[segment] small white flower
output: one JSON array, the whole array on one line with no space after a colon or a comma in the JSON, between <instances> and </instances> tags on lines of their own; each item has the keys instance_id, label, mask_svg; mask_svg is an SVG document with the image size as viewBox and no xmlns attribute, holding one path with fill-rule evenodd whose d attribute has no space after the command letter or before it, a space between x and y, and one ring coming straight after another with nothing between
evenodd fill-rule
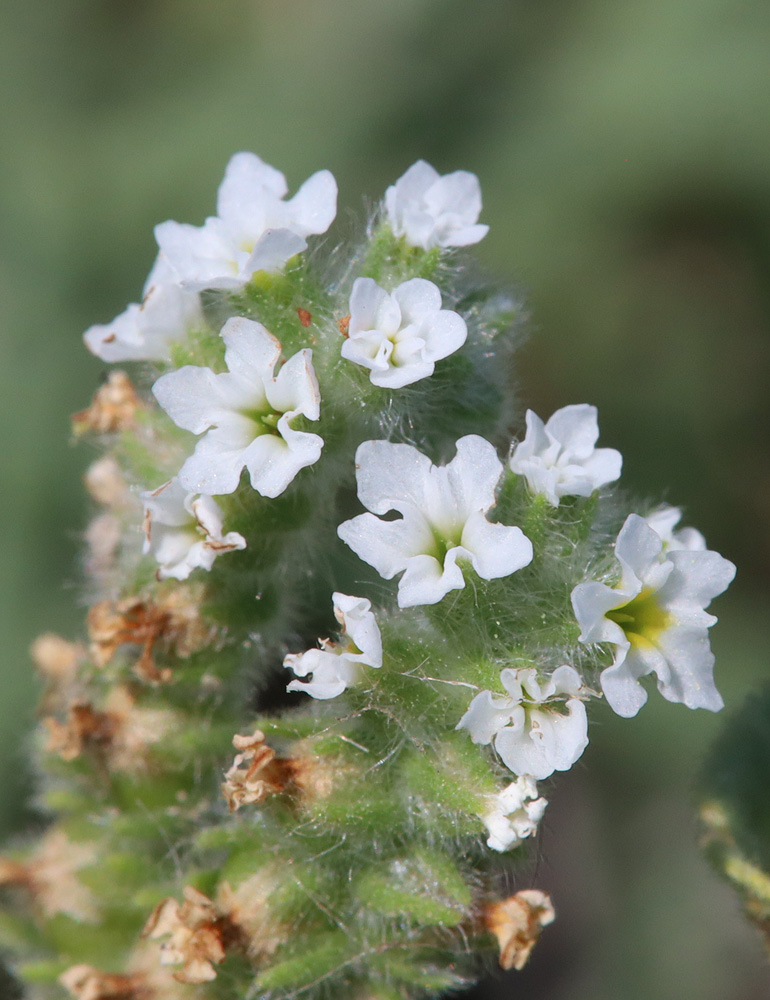
<instances>
[{"instance_id":1,"label":"small white flower","mask_svg":"<svg viewBox=\"0 0 770 1000\"><path fill-rule=\"evenodd\" d=\"M169 360L171 344L185 339L190 330L204 324L198 293L178 285L165 259L159 255L146 281L141 304L132 304L109 324L91 326L84 335L84 341L91 352L107 363L143 360Z\"/></svg>"},{"instance_id":2,"label":"small white flower","mask_svg":"<svg viewBox=\"0 0 770 1000\"><path fill-rule=\"evenodd\" d=\"M680 550L697 551L705 551L707 547L705 538L696 528L686 527L674 531L683 514L679 508L667 505L663 505L645 516L645 521L661 537L664 552Z\"/></svg>"},{"instance_id":3,"label":"small white flower","mask_svg":"<svg viewBox=\"0 0 770 1000\"><path fill-rule=\"evenodd\" d=\"M467 711L456 727L468 729L474 743L486 745L493 741L496 749L506 766L517 775L529 775L539 780L546 778L555 770L566 771L578 760L588 743L586 710L581 700L587 693L577 672L571 666L561 666L542 684L538 682L536 669L530 668L514 670L506 668L501 673L501 683L508 693L506 697L486 690L474 697Z\"/></svg>"},{"instance_id":4,"label":"small white flower","mask_svg":"<svg viewBox=\"0 0 770 1000\"><path fill-rule=\"evenodd\" d=\"M160 566L158 573L159 579L173 578L184 581L195 568L210 570L218 555L246 548L246 541L239 533L233 532L223 535L222 513L215 501L209 496L197 496L184 490L175 478L153 491L141 493L145 514L145 541L143 549L145 554L151 553Z\"/></svg>"},{"instance_id":5,"label":"small white flower","mask_svg":"<svg viewBox=\"0 0 770 1000\"><path fill-rule=\"evenodd\" d=\"M354 283L350 300L350 319L348 334L341 351L343 357L371 370L370 380L375 385L391 388L400 388L433 374L435 362L446 357L461 347L468 336L465 321L455 312L442 309L441 291L433 282L418 278L402 283L390 295L371 278L358 278Z\"/></svg>"},{"instance_id":6,"label":"small white flower","mask_svg":"<svg viewBox=\"0 0 770 1000\"><path fill-rule=\"evenodd\" d=\"M491 849L502 852L517 846L525 839L536 833L540 821L548 804L546 799L538 796L536 782L529 776L522 776L496 795L488 797L489 810L481 816L490 833L487 844Z\"/></svg>"},{"instance_id":7,"label":"small white flower","mask_svg":"<svg viewBox=\"0 0 770 1000\"><path fill-rule=\"evenodd\" d=\"M336 215L337 184L329 171L319 171L307 180L292 199L284 201L288 189L284 175L252 153L240 152L230 159L218 195L216 216L208 218L201 228L169 221L155 227L156 240L179 281L197 288L235 288L247 283L256 271L276 272L282 269L289 258L305 249L307 235L325 233Z\"/></svg>"},{"instance_id":8,"label":"small white flower","mask_svg":"<svg viewBox=\"0 0 770 1000\"><path fill-rule=\"evenodd\" d=\"M662 538L641 516L630 514L618 536L614 550L622 571L620 584L613 588L599 582L580 583L572 592L572 602L581 630L580 641L587 643L612 643L617 647L613 664L601 673L602 688L611 707L621 716L633 717L648 698L638 679L654 671L660 693L668 700L716 711L724 705L713 681L714 660L706 630L718 620L704 611L712 599L724 591L735 575L735 566L715 552L665 548Z\"/></svg>"},{"instance_id":9,"label":"small white flower","mask_svg":"<svg viewBox=\"0 0 770 1000\"><path fill-rule=\"evenodd\" d=\"M289 358L274 378L274 369L281 356L281 344L259 323L242 318L230 318L220 332L226 345L225 360L229 372L216 374L208 367L186 366L159 378L152 389L159 403L177 425L196 434L204 434L178 474L181 485L190 492L217 495L231 493L238 487L243 467L248 469L253 488L263 496L275 497L283 492L301 469L318 461L324 440L317 435L293 429L290 422L300 415L316 421L320 414L320 394L312 363L312 351L306 348Z\"/></svg>"},{"instance_id":10,"label":"small white flower","mask_svg":"<svg viewBox=\"0 0 770 1000\"><path fill-rule=\"evenodd\" d=\"M360 558L374 567L386 580L403 571L398 590L399 607L438 603L451 589L461 589L466 585L459 560L468 560L478 575L487 580L506 576L529 564L533 554L532 545L519 528L489 522L485 515L495 505L495 489L503 469L493 446L482 438L471 434L458 440L456 457L446 466L434 466L427 457L409 445L378 441L363 442L356 452L358 496L370 513L359 515L340 525L338 534ZM373 514L384 515L394 510L402 515L400 519L384 521Z\"/></svg>"},{"instance_id":11,"label":"small white flower","mask_svg":"<svg viewBox=\"0 0 770 1000\"><path fill-rule=\"evenodd\" d=\"M284 660L284 666L291 670L299 677L313 676L309 682L294 680L287 685L287 691L303 691L317 699L325 700L336 697L357 681L361 664L380 669L382 665L382 644L380 631L368 600L335 592L333 598L335 615L348 642L336 644L324 639L320 641L320 649L312 649L300 654L288 654Z\"/></svg>"},{"instance_id":12,"label":"small white flower","mask_svg":"<svg viewBox=\"0 0 770 1000\"><path fill-rule=\"evenodd\" d=\"M594 448L599 434L596 408L585 404L567 406L556 411L545 425L532 410L526 412L526 436L516 447L510 459L510 467L514 473L524 476L533 492L544 495L552 506L558 506L560 498L566 496L588 497L598 488L619 478L623 459L617 450L606 448Z\"/></svg>"},{"instance_id":13,"label":"small white flower","mask_svg":"<svg viewBox=\"0 0 770 1000\"><path fill-rule=\"evenodd\" d=\"M434 247L466 246L477 243L487 234L489 226L476 224L482 207L480 184L475 174L464 171L458 171L442 176L427 162L419 160L408 169L396 183L388 188L385 195L385 208L388 221L395 235L406 239L409 244L428 250Z\"/></svg>"}]
</instances>

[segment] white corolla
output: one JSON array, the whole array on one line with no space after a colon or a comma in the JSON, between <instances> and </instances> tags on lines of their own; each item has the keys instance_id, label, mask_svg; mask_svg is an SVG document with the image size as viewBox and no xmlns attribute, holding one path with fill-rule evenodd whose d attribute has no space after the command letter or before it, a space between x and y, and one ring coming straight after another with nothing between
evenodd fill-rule
<instances>
[{"instance_id":1,"label":"white corolla","mask_svg":"<svg viewBox=\"0 0 770 1000\"><path fill-rule=\"evenodd\" d=\"M504 669L499 677L507 695L484 691L474 697L467 711L455 728L467 728L474 743L487 745L492 742L506 766L516 775L529 775L538 780L546 778L555 770L566 771L578 760L588 743L586 711L582 699L588 695L579 675L572 667L565 665L557 668L551 676L540 682L534 668Z\"/></svg>"},{"instance_id":2,"label":"white corolla","mask_svg":"<svg viewBox=\"0 0 770 1000\"><path fill-rule=\"evenodd\" d=\"M482 205L480 185L476 175L466 171L458 171L442 176L427 162L419 160L406 171L395 184L388 188L385 195L385 207L386 217L395 235L404 238L407 243L428 250L434 247L454 247L475 244L485 236L489 227L478 223Z\"/></svg>"},{"instance_id":3,"label":"white corolla","mask_svg":"<svg viewBox=\"0 0 770 1000\"><path fill-rule=\"evenodd\" d=\"M558 506L561 498L565 496L587 497L600 487L619 478L622 465L622 457L616 449L594 447L599 435L596 407L584 404L566 406L556 411L545 424L531 409L526 412L526 436L514 449L509 466L515 474L525 476L531 492L545 496L552 506Z\"/></svg>"},{"instance_id":4,"label":"white corolla","mask_svg":"<svg viewBox=\"0 0 770 1000\"><path fill-rule=\"evenodd\" d=\"M350 300L350 318L347 337L343 342L341 353L344 358L370 369L370 380L375 385L391 388L401 388L433 374L435 363L457 350L464 344L468 333L465 321L456 312L442 308L441 292L433 282L418 278L402 283L390 294L369 278L358 278L354 283Z\"/></svg>"},{"instance_id":5,"label":"white corolla","mask_svg":"<svg viewBox=\"0 0 770 1000\"><path fill-rule=\"evenodd\" d=\"M343 634L339 643L321 640L319 649L312 649L299 654L288 654L284 660L284 666L292 670L297 677L311 677L308 681L294 680L287 685L287 691L302 691L319 700L326 700L336 697L358 680L362 664L379 669L382 665L382 643L380 631L368 600L335 592L333 598L335 616L341 627Z\"/></svg>"},{"instance_id":6,"label":"white corolla","mask_svg":"<svg viewBox=\"0 0 770 1000\"><path fill-rule=\"evenodd\" d=\"M471 434L458 440L456 457L446 466L434 466L428 457L409 445L367 440L356 451L358 497L370 513L361 514L340 525L338 534L360 558L371 565L387 580L402 572L398 590L399 607L438 603L451 590L466 586L462 563L467 561L479 576L488 580L507 576L532 562L532 544L518 527L489 522L486 515L495 506L495 490L504 469L493 446L483 438ZM387 515L394 510L402 516L397 520L384 520L374 515Z\"/></svg>"},{"instance_id":7,"label":"white corolla","mask_svg":"<svg viewBox=\"0 0 770 1000\"><path fill-rule=\"evenodd\" d=\"M211 496L198 496L185 490L175 478L156 489L141 494L145 515L144 523L145 533L144 553L151 554L159 564L158 577L185 580L195 568L210 570L216 558L225 553L246 548L246 540L237 532L223 533L222 511Z\"/></svg>"},{"instance_id":8,"label":"white corolla","mask_svg":"<svg viewBox=\"0 0 770 1000\"><path fill-rule=\"evenodd\" d=\"M184 340L192 329L202 326L204 322L198 293L179 284L165 259L159 255L146 281L141 304L133 303L110 323L91 326L84 335L85 344L93 354L108 363L145 360L169 360L171 344Z\"/></svg>"},{"instance_id":9,"label":"white corolla","mask_svg":"<svg viewBox=\"0 0 770 1000\"><path fill-rule=\"evenodd\" d=\"M735 574L735 566L714 551L665 547L663 538L643 517L630 514L616 539L615 552L621 571L620 583L613 587L595 580L575 586L571 597L576 617L581 627L580 641L586 643L609 643L615 647L614 663L601 673L601 686L612 708L621 716L633 717L648 698L638 679L655 672L659 691L668 701L681 702L691 708L721 709L723 702L713 680L714 655L711 651L707 631L718 619L704 611L712 599L727 589Z\"/></svg>"},{"instance_id":10,"label":"white corolla","mask_svg":"<svg viewBox=\"0 0 770 1000\"><path fill-rule=\"evenodd\" d=\"M281 357L281 343L259 323L239 317L226 321L221 334L226 346L225 359L228 372L215 374L209 367L186 366L163 376L153 385L153 393L161 406L178 426L202 437L178 474L179 483L189 492L216 495L232 493L238 486L244 466L248 471L253 488L262 495L271 498L281 494L300 470L317 462L324 443L320 436L293 428L291 423L301 415L312 421L320 419L320 394L312 363L312 351L304 348L285 362L275 376L274 371Z\"/></svg>"},{"instance_id":11,"label":"white corolla","mask_svg":"<svg viewBox=\"0 0 770 1000\"><path fill-rule=\"evenodd\" d=\"M202 227L168 221L155 227L155 236L161 251L179 281L194 288L237 288L250 280L256 271L279 272L291 257L305 249L307 235L325 233L336 215L337 184L328 170L316 172L300 188L293 198L284 201L288 188L284 175L251 152L239 152L230 159L217 197L217 215L207 218Z\"/></svg>"},{"instance_id":12,"label":"white corolla","mask_svg":"<svg viewBox=\"0 0 770 1000\"><path fill-rule=\"evenodd\" d=\"M544 797L539 797L535 781L530 776L522 776L510 784L498 794L488 797L488 809L480 816L490 833L486 844L492 849L501 852L517 847L523 840L535 834L548 803Z\"/></svg>"}]
</instances>

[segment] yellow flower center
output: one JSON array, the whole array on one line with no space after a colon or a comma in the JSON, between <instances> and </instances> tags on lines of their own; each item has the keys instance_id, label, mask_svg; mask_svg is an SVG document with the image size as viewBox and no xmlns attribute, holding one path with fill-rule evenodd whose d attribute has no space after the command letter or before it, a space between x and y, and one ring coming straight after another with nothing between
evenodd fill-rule
<instances>
[{"instance_id":1,"label":"yellow flower center","mask_svg":"<svg viewBox=\"0 0 770 1000\"><path fill-rule=\"evenodd\" d=\"M632 645L641 646L656 646L661 633L673 624L674 618L661 607L656 599L656 592L645 588L640 594L629 602L606 613L606 617L621 627Z\"/></svg>"}]
</instances>

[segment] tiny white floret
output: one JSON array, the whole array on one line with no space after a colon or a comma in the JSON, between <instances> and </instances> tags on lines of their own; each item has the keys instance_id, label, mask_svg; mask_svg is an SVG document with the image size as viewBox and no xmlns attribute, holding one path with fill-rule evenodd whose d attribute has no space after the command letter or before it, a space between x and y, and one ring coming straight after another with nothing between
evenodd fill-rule
<instances>
[{"instance_id":1,"label":"tiny white floret","mask_svg":"<svg viewBox=\"0 0 770 1000\"><path fill-rule=\"evenodd\" d=\"M476 174L460 170L442 176L427 162L419 160L408 169L396 183L388 188L385 195L385 210L387 219L394 234L405 239L410 244L428 250L434 247L454 247L475 244L485 236L489 227L477 222L482 206L480 185Z\"/></svg>"},{"instance_id":2,"label":"tiny white floret","mask_svg":"<svg viewBox=\"0 0 770 1000\"><path fill-rule=\"evenodd\" d=\"M259 323L238 317L227 320L221 332L226 347L225 358L228 372L215 374L209 367L186 366L160 377L152 388L158 402L178 426L203 436L177 476L182 486L190 492L217 495L232 493L238 486L243 468L248 469L252 487L264 497L280 496L301 469L314 464L320 456L324 440L318 435L294 429L291 422L301 415L315 422L320 416L320 394L312 363L312 351L304 348L284 363L276 376L273 372L281 357L281 343Z\"/></svg>"},{"instance_id":3,"label":"tiny white floret","mask_svg":"<svg viewBox=\"0 0 770 1000\"><path fill-rule=\"evenodd\" d=\"M725 590L735 575L735 566L714 551L665 547L661 535L640 515L630 514L616 539L615 552L622 574L618 586L611 587L599 581L581 583L572 591L572 603L581 631L581 643L609 643L615 646L614 663L601 673L601 686L611 707L621 716L633 717L648 698L638 679L655 672L659 691L670 702L680 702L690 707L718 711L724 704L713 680L714 658L706 631L718 620L704 611L712 599Z\"/></svg>"},{"instance_id":4,"label":"tiny white floret","mask_svg":"<svg viewBox=\"0 0 770 1000\"><path fill-rule=\"evenodd\" d=\"M236 288L249 281L256 271L279 272L291 257L305 249L307 235L325 233L336 215L337 184L329 171L320 171L310 177L291 200L284 200L288 190L284 175L251 152L239 152L230 159L217 197L217 216L207 218L202 227L167 221L155 227L156 241L179 281L194 288Z\"/></svg>"},{"instance_id":5,"label":"tiny white floret","mask_svg":"<svg viewBox=\"0 0 770 1000\"><path fill-rule=\"evenodd\" d=\"M287 691L302 691L319 700L326 700L336 697L359 680L361 664L379 669L382 665L382 643L380 631L368 600L335 592L333 598L335 616L340 624L343 635L339 643L320 640L320 649L312 649L300 654L288 654L284 660L284 666L294 672L297 677L312 677L309 681L292 680L287 687Z\"/></svg>"},{"instance_id":6,"label":"tiny white floret","mask_svg":"<svg viewBox=\"0 0 770 1000\"><path fill-rule=\"evenodd\" d=\"M661 538L664 552L677 550L706 551L707 545L704 536L696 529L692 527L685 527L675 530L682 516L681 508L666 505L662 505L645 516L645 520Z\"/></svg>"},{"instance_id":7,"label":"tiny white floret","mask_svg":"<svg viewBox=\"0 0 770 1000\"><path fill-rule=\"evenodd\" d=\"M418 278L404 282L390 294L369 278L358 278L354 283L350 300L350 318L347 338L343 342L341 353L343 357L371 370L370 380L375 385L391 388L401 388L433 374L435 363L457 350L464 344L467 336L466 323L458 313L442 308L441 292L433 282Z\"/></svg>"},{"instance_id":8,"label":"tiny white floret","mask_svg":"<svg viewBox=\"0 0 770 1000\"><path fill-rule=\"evenodd\" d=\"M499 678L508 695L484 691L474 697L467 711L455 728L467 728L474 743L486 745L493 741L496 750L507 767L517 775L530 775L540 781L556 770L566 771L578 760L588 743L586 711L582 699L588 695L579 675L570 665L558 667L551 676L541 683L534 668L504 669Z\"/></svg>"},{"instance_id":9,"label":"tiny white floret","mask_svg":"<svg viewBox=\"0 0 770 1000\"><path fill-rule=\"evenodd\" d=\"M223 533L222 512L212 497L195 495L184 490L175 478L156 489L142 493L141 497L145 513L144 525L145 533L144 554L151 554L159 564L158 577L162 579L173 578L184 581L195 568L210 570L216 558L225 553L246 548L246 540L237 532Z\"/></svg>"},{"instance_id":10,"label":"tiny white floret","mask_svg":"<svg viewBox=\"0 0 770 1000\"><path fill-rule=\"evenodd\" d=\"M489 809L480 816L490 832L487 844L491 849L501 852L517 847L523 840L535 834L548 803L544 797L539 797L535 781L529 776L521 776L496 795L488 797Z\"/></svg>"},{"instance_id":11,"label":"tiny white floret","mask_svg":"<svg viewBox=\"0 0 770 1000\"><path fill-rule=\"evenodd\" d=\"M163 256L159 255L146 281L141 304L132 304L109 324L95 325L89 328L84 335L85 344L92 353L107 363L144 360L153 361L169 359L171 345L185 339L189 331L204 324L198 293L180 285L176 280Z\"/></svg>"},{"instance_id":12,"label":"tiny white floret","mask_svg":"<svg viewBox=\"0 0 770 1000\"><path fill-rule=\"evenodd\" d=\"M465 580L461 562L468 561L479 576L488 580L507 576L532 562L532 544L519 528L490 522L485 515L495 506L495 490L504 469L493 446L483 438L471 434L458 440L456 457L446 466L434 466L429 458L410 445L371 440L361 444L356 453L358 497L370 513L361 514L338 526L339 537L387 580L402 572L398 590L399 607L438 603L451 590L464 588ZM386 515L393 510L402 516L395 520L383 520L375 515Z\"/></svg>"},{"instance_id":13,"label":"tiny white floret","mask_svg":"<svg viewBox=\"0 0 770 1000\"><path fill-rule=\"evenodd\" d=\"M596 407L584 404L566 406L556 411L545 425L532 410L526 412L526 436L515 448L510 460L510 467L515 474L525 476L532 493L544 495L552 506L558 506L561 498L567 496L589 497L600 487L619 478L622 465L622 457L616 449L594 447L599 435Z\"/></svg>"}]
</instances>

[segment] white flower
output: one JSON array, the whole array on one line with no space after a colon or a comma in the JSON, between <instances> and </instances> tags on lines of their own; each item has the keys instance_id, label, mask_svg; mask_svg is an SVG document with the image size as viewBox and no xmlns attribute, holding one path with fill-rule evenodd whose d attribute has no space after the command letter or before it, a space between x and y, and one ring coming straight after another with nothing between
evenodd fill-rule
<instances>
[{"instance_id":1,"label":"white flower","mask_svg":"<svg viewBox=\"0 0 770 1000\"><path fill-rule=\"evenodd\" d=\"M645 521L661 537L664 552L680 550L699 551L705 551L707 546L704 537L696 528L686 527L674 531L681 518L682 514L680 508L663 505L645 516Z\"/></svg>"},{"instance_id":2,"label":"white flower","mask_svg":"<svg viewBox=\"0 0 770 1000\"><path fill-rule=\"evenodd\" d=\"M360 558L374 567L386 580L405 570L398 587L398 603L401 608L439 602L451 589L463 589L465 582L459 560L468 560L478 575L486 580L504 577L528 565L532 558L532 545L519 528L489 522L484 515L495 505L495 489L503 469L493 446L482 438L471 434L458 440L456 457L446 466L434 466L427 457L409 445L377 441L363 442L356 452L358 496L370 513L359 515L339 526L338 534ZM397 520L382 520L373 514L385 515L394 510L403 515Z\"/></svg>"},{"instance_id":3,"label":"white flower","mask_svg":"<svg viewBox=\"0 0 770 1000\"><path fill-rule=\"evenodd\" d=\"M300 677L313 676L308 683L293 679L287 687L287 691L303 691L315 698L323 700L334 698L357 681L361 664L376 668L382 667L382 644L380 631L368 600L335 592L333 596L334 613L348 641L344 644L336 644L326 640L320 640L321 649L312 649L300 654L288 654L283 665Z\"/></svg>"},{"instance_id":4,"label":"white flower","mask_svg":"<svg viewBox=\"0 0 770 1000\"><path fill-rule=\"evenodd\" d=\"M387 189L385 196L386 216L394 234L405 238L408 243L426 250L436 247L464 246L477 243L487 234L489 226L477 224L482 205L480 187L477 176L465 171L458 171L442 176L425 161L419 160L409 168L395 184Z\"/></svg>"},{"instance_id":5,"label":"white flower","mask_svg":"<svg viewBox=\"0 0 770 1000\"><path fill-rule=\"evenodd\" d=\"M184 581L196 567L210 570L217 556L230 551L244 549L246 540L237 532L222 533L223 527L221 509L211 497L187 493L175 478L155 490L141 494L145 512L145 541L143 550L145 554L151 553L160 566L158 573L160 579L173 578Z\"/></svg>"},{"instance_id":6,"label":"white flower","mask_svg":"<svg viewBox=\"0 0 770 1000\"><path fill-rule=\"evenodd\" d=\"M581 700L587 693L578 674L571 666L561 666L542 684L538 682L536 669L530 668L514 670L506 668L501 673L501 683L508 693L506 697L486 690L474 697L467 711L456 727L468 729L474 743L486 745L493 741L498 754L509 769L518 775L529 775L539 780L546 778L556 770L568 770L581 755L588 743L586 710Z\"/></svg>"},{"instance_id":7,"label":"white flower","mask_svg":"<svg viewBox=\"0 0 770 1000\"><path fill-rule=\"evenodd\" d=\"M613 643L616 647L614 663L601 674L602 688L611 707L621 716L633 717L648 698L638 679L654 671L660 692L667 700L716 711L724 705L713 681L714 659L706 630L718 620L704 611L712 599L725 590L735 575L735 566L715 552L665 548L661 537L641 516L630 514L618 536L614 549L622 571L620 584L613 588L597 581L580 584L572 592L572 602L581 630L580 641L587 643Z\"/></svg>"},{"instance_id":8,"label":"white flower","mask_svg":"<svg viewBox=\"0 0 770 1000\"><path fill-rule=\"evenodd\" d=\"M91 352L107 363L142 360L169 360L171 343L183 340L191 329L203 325L203 316L198 293L178 285L165 259L159 255L146 281L141 304L132 304L109 324L91 326L84 335L84 341Z\"/></svg>"},{"instance_id":9,"label":"white flower","mask_svg":"<svg viewBox=\"0 0 770 1000\"><path fill-rule=\"evenodd\" d=\"M514 473L524 476L533 492L544 495L552 506L558 506L560 498L566 496L589 496L599 487L620 478L622 458L618 450L594 447L599 435L596 408L585 404L579 404L565 407L556 411L545 425L532 410L526 412L526 436L516 447L510 459L510 467Z\"/></svg>"},{"instance_id":10,"label":"white flower","mask_svg":"<svg viewBox=\"0 0 770 1000\"><path fill-rule=\"evenodd\" d=\"M518 846L522 840L535 834L548 802L544 797L539 797L535 781L530 776L522 776L496 795L488 797L489 809L481 817L489 831L488 846L493 849L502 852Z\"/></svg>"},{"instance_id":11,"label":"white flower","mask_svg":"<svg viewBox=\"0 0 770 1000\"><path fill-rule=\"evenodd\" d=\"M358 278L354 283L350 300L350 318L348 334L341 351L343 357L371 370L370 382L381 387L400 388L431 375L437 362L460 348L468 335L465 321L455 312L442 309L441 291L433 282L418 278L402 283L390 295L371 278Z\"/></svg>"},{"instance_id":12,"label":"white flower","mask_svg":"<svg viewBox=\"0 0 770 1000\"><path fill-rule=\"evenodd\" d=\"M208 218L201 228L168 220L154 228L159 247L180 281L198 288L219 288L238 287L249 281L254 273L261 270L272 272L281 270L289 258L305 249L307 235L325 233L336 215L337 184L329 171L320 171L310 177L291 200L283 201L288 189L284 175L252 153L242 152L231 157L218 193L217 216Z\"/></svg>"},{"instance_id":13,"label":"white flower","mask_svg":"<svg viewBox=\"0 0 770 1000\"><path fill-rule=\"evenodd\" d=\"M286 361L275 378L273 373L281 354L281 344L259 323L242 318L230 318L220 332L226 345L225 360L229 372L217 374L207 367L187 366L158 378L152 390L159 403L177 425L196 434L205 434L178 474L180 485L190 492L214 495L231 493L238 487L243 467L248 469L253 488L263 496L275 497L282 493L300 470L318 461L324 441L317 435L293 429L290 423L301 414L313 421L319 418L320 394L312 363L312 351L305 348Z\"/></svg>"}]
</instances>

